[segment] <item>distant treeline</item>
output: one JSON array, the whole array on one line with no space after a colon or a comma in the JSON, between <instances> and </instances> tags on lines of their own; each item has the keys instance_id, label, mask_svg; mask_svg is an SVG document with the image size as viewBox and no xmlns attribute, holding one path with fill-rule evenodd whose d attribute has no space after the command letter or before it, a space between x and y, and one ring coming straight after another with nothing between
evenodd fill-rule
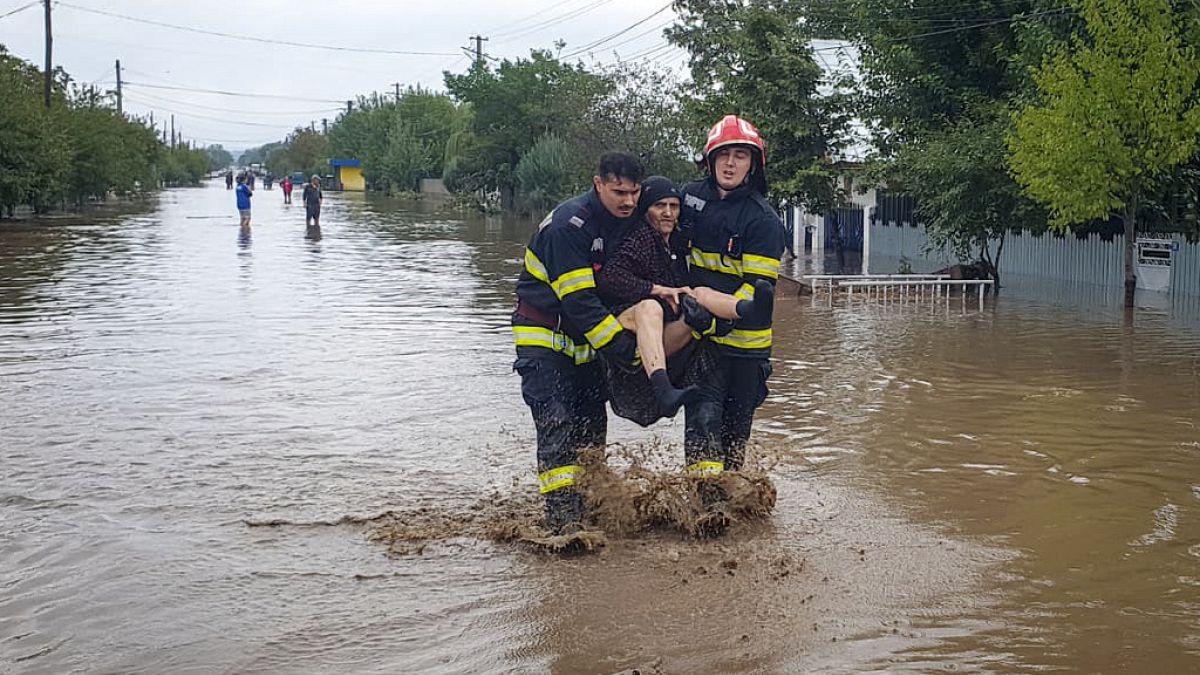
<instances>
[{"instance_id":1,"label":"distant treeline","mask_svg":"<svg viewBox=\"0 0 1200 675\"><path fill-rule=\"evenodd\" d=\"M447 94L411 88L396 97L377 94L360 97L350 112L341 114L325 134L300 127L284 141L246 151L238 163L261 161L276 175L296 170L326 174L330 157L360 159L368 189L389 193L415 192L423 178L441 178L449 189L479 207L534 211L546 208L587 186L597 157L606 150L626 150L640 154L650 171L683 180L696 174L688 156L703 128L686 118L677 97L681 85L666 74L650 68L590 69L558 60L547 52L533 51L528 59L505 60L495 67L478 66L463 75L446 75Z\"/></svg>"},{"instance_id":2,"label":"distant treeline","mask_svg":"<svg viewBox=\"0 0 1200 675\"><path fill-rule=\"evenodd\" d=\"M50 109L44 107L43 74L33 65L10 55L0 45L0 208L10 216L17 207L26 206L39 213L55 208L103 200L110 194L126 195L146 192L164 185L197 184L211 168L209 151L177 145L174 149L163 143L154 130L142 121L118 114L111 95L74 85L68 74L60 68L54 74Z\"/></svg>"}]
</instances>

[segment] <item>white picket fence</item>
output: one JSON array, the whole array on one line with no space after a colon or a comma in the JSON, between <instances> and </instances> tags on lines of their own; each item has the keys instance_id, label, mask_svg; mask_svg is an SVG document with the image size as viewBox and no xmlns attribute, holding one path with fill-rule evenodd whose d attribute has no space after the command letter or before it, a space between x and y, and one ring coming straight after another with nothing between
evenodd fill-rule
<instances>
[{"instance_id":1,"label":"white picket fence","mask_svg":"<svg viewBox=\"0 0 1200 675\"><path fill-rule=\"evenodd\" d=\"M1095 233L1081 240L1072 234L1062 237L1046 234L1039 237L1026 231L1019 234L1010 233L1006 239L999 266L1001 275L1021 275L1045 279L1095 284L1115 288L1122 288L1124 281L1123 252L1123 237L1118 236L1107 242ZM901 268L902 257L910 263L913 272L930 272L960 261L949 251L924 252L927 241L924 228L871 225L869 270L873 273L896 272ZM1176 295L1200 295L1200 244L1190 243L1177 234L1170 239L1178 244L1171 275L1171 294Z\"/></svg>"}]
</instances>

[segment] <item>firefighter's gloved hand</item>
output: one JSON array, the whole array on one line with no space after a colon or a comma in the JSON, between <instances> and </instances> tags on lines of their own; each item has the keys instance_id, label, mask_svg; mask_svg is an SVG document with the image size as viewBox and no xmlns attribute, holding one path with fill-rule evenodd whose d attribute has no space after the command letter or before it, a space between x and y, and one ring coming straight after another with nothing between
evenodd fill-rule
<instances>
[{"instance_id":1,"label":"firefighter's gloved hand","mask_svg":"<svg viewBox=\"0 0 1200 675\"><path fill-rule=\"evenodd\" d=\"M640 367L641 361L637 351L636 337L629 330L624 330L616 335L610 342L599 350L602 357L606 359L609 364L625 372L634 372Z\"/></svg>"}]
</instances>

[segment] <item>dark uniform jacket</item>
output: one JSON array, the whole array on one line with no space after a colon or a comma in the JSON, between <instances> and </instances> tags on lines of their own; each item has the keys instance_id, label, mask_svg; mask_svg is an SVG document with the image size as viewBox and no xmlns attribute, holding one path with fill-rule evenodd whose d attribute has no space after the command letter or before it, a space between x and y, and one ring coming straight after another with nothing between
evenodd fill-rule
<instances>
[{"instance_id":1,"label":"dark uniform jacket","mask_svg":"<svg viewBox=\"0 0 1200 675\"><path fill-rule=\"evenodd\" d=\"M595 276L606 262L606 252L615 250L637 222L636 215L622 220L609 213L593 190L558 205L542 222L526 247L523 269L517 283L518 308L511 318L519 361L524 358L568 358L577 365L595 360L598 350L617 349L614 339L624 330L597 294ZM634 341L627 335L618 345L629 353L613 354L615 359L625 362L634 361Z\"/></svg>"},{"instance_id":2,"label":"dark uniform jacket","mask_svg":"<svg viewBox=\"0 0 1200 675\"><path fill-rule=\"evenodd\" d=\"M764 279L774 284L778 278L780 262L785 243L784 225L765 197L747 185L732 191L722 200L712 177L684 186L681 220L691 228L690 277L692 287L706 286L742 299L752 299L755 280ZM769 358L772 342L771 320L755 322L749 319L738 320L728 335L711 337L727 356L764 359Z\"/></svg>"},{"instance_id":3,"label":"dark uniform jacket","mask_svg":"<svg viewBox=\"0 0 1200 675\"><path fill-rule=\"evenodd\" d=\"M688 236L676 228L667 241L643 218L597 276L597 283L601 298L617 315L638 302L651 297L651 289L654 284L669 287L680 287L688 284Z\"/></svg>"}]
</instances>

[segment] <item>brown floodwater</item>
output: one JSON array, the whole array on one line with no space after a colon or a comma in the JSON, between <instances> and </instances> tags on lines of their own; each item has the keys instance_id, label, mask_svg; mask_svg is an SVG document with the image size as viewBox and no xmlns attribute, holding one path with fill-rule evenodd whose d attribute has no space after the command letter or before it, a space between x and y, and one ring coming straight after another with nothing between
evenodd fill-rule
<instances>
[{"instance_id":1,"label":"brown floodwater","mask_svg":"<svg viewBox=\"0 0 1200 675\"><path fill-rule=\"evenodd\" d=\"M299 206L284 207L279 191L257 192L252 234L239 234L231 194L217 186L169 191L147 205L83 218L0 226L0 673L383 672L723 673L734 672L988 671L1182 672L1200 670L1200 322L1194 310L1141 309L1126 317L1110 294L1018 283L982 310L951 303L875 304L789 296L778 300L773 390L756 423L756 453L768 462L779 500L770 518L738 522L725 538L699 542L668 529L614 536L594 555L563 559L487 535L499 519L535 519L532 423L519 395L507 322L528 221L457 217L358 195L328 195L321 233L306 231ZM682 419L646 429L613 418L609 440L668 474L681 462ZM384 541L380 523L412 525L408 541Z\"/></svg>"}]
</instances>

